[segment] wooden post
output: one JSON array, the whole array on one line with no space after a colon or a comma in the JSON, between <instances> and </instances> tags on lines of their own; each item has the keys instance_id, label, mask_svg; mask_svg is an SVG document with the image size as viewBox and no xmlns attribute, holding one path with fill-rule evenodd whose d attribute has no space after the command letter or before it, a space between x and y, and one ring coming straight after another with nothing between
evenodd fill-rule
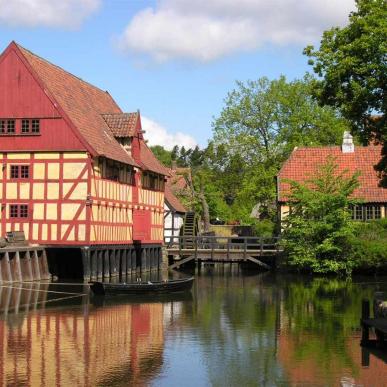
<instances>
[{"instance_id":1,"label":"wooden post","mask_svg":"<svg viewBox=\"0 0 387 387\"><path fill-rule=\"evenodd\" d=\"M263 254L263 242L264 240L262 236L260 239L260 255L262 258Z\"/></svg>"},{"instance_id":2,"label":"wooden post","mask_svg":"<svg viewBox=\"0 0 387 387\"><path fill-rule=\"evenodd\" d=\"M32 265L33 279L37 281L39 281L41 278L39 266L39 262L37 252L35 248L32 253Z\"/></svg>"},{"instance_id":3,"label":"wooden post","mask_svg":"<svg viewBox=\"0 0 387 387\"><path fill-rule=\"evenodd\" d=\"M48 266L47 255L45 249L41 250L40 265L40 269L41 279L45 280L49 280L50 278L50 274Z\"/></svg>"},{"instance_id":4,"label":"wooden post","mask_svg":"<svg viewBox=\"0 0 387 387\"><path fill-rule=\"evenodd\" d=\"M126 254L127 252L124 248L122 251L121 249L120 260L120 269L121 277L124 278L126 277L127 269L127 263Z\"/></svg>"},{"instance_id":5,"label":"wooden post","mask_svg":"<svg viewBox=\"0 0 387 387\"><path fill-rule=\"evenodd\" d=\"M88 281L91 279L90 276L90 250L85 248L81 248L82 261L83 271L83 277L84 281Z\"/></svg>"},{"instance_id":6,"label":"wooden post","mask_svg":"<svg viewBox=\"0 0 387 387\"><path fill-rule=\"evenodd\" d=\"M110 274L109 254L109 250L107 249L103 251L103 276L105 279L109 278Z\"/></svg>"},{"instance_id":7,"label":"wooden post","mask_svg":"<svg viewBox=\"0 0 387 387\"><path fill-rule=\"evenodd\" d=\"M147 270L146 263L146 254L145 250L147 249L143 248L141 250L141 272L145 272Z\"/></svg>"},{"instance_id":8,"label":"wooden post","mask_svg":"<svg viewBox=\"0 0 387 387\"><path fill-rule=\"evenodd\" d=\"M109 254L110 272L110 276L115 276L117 275L116 258L115 250L109 250Z\"/></svg>"},{"instance_id":9,"label":"wooden post","mask_svg":"<svg viewBox=\"0 0 387 387\"><path fill-rule=\"evenodd\" d=\"M98 279L102 279L103 277L103 260L102 251L98 250L94 250L94 253L96 257L97 263L97 277Z\"/></svg>"},{"instance_id":10,"label":"wooden post","mask_svg":"<svg viewBox=\"0 0 387 387\"><path fill-rule=\"evenodd\" d=\"M22 269L22 280L25 281L31 281L33 280L30 253L29 251L26 251L23 258L21 258L22 264L23 262Z\"/></svg>"},{"instance_id":11,"label":"wooden post","mask_svg":"<svg viewBox=\"0 0 387 387\"><path fill-rule=\"evenodd\" d=\"M4 282L13 282L12 272L11 269L11 265L8 252L5 252L4 256L1 262L2 266L2 270L3 278Z\"/></svg>"},{"instance_id":12,"label":"wooden post","mask_svg":"<svg viewBox=\"0 0 387 387\"><path fill-rule=\"evenodd\" d=\"M12 260L12 264L13 278L15 282L22 282L22 274L21 269L20 256L19 251L16 251L14 258Z\"/></svg>"},{"instance_id":13,"label":"wooden post","mask_svg":"<svg viewBox=\"0 0 387 387\"><path fill-rule=\"evenodd\" d=\"M365 320L369 319L370 315L370 303L368 299L363 299L362 304L362 316L361 320L362 330L362 335L361 344L366 344L369 340L369 326L365 324L364 325L364 320Z\"/></svg>"},{"instance_id":14,"label":"wooden post","mask_svg":"<svg viewBox=\"0 0 387 387\"><path fill-rule=\"evenodd\" d=\"M116 275L119 275L120 273L120 259L121 253L120 249L116 249L118 250L115 250L115 263L116 271Z\"/></svg>"},{"instance_id":15,"label":"wooden post","mask_svg":"<svg viewBox=\"0 0 387 387\"><path fill-rule=\"evenodd\" d=\"M247 251L247 239L248 238L244 237L244 252L243 250L244 261L246 261Z\"/></svg>"},{"instance_id":16,"label":"wooden post","mask_svg":"<svg viewBox=\"0 0 387 387\"><path fill-rule=\"evenodd\" d=\"M93 254L90 254L90 251L88 251L88 254L90 258L90 276L92 281L96 281L97 279L97 258L94 250Z\"/></svg>"}]
</instances>

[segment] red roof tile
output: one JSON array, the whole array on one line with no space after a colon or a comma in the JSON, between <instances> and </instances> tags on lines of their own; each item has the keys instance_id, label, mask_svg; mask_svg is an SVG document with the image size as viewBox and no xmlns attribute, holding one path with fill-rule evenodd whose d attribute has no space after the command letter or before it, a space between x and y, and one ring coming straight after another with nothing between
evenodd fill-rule
<instances>
[{"instance_id":1,"label":"red roof tile","mask_svg":"<svg viewBox=\"0 0 387 387\"><path fill-rule=\"evenodd\" d=\"M134 113L102 114L105 121L116 138L117 137L131 137L135 135L138 122L139 113L138 112Z\"/></svg>"},{"instance_id":2,"label":"red roof tile","mask_svg":"<svg viewBox=\"0 0 387 387\"><path fill-rule=\"evenodd\" d=\"M140 156L141 162L143 169L151 171L165 176L169 176L169 169L162 164L156 157L143 140L140 140Z\"/></svg>"},{"instance_id":3,"label":"red roof tile","mask_svg":"<svg viewBox=\"0 0 387 387\"><path fill-rule=\"evenodd\" d=\"M289 184L284 182L284 179L293 180L299 182L303 182L308 179L312 178L318 166L324 164L329 156L333 156L338 167L338 173L348 170L349 176L358 171L361 173L359 180L360 185L354 192L352 196L367 202L387 202L387 189L379 186L379 179L374 167L380 161L382 146L355 147L354 153L343 153L340 147L336 146L334 147L325 147L315 148L311 147L305 148L296 148L281 169L278 175L279 180L278 195L278 201L282 202L286 201L286 196L289 191Z\"/></svg>"},{"instance_id":4,"label":"red roof tile","mask_svg":"<svg viewBox=\"0 0 387 387\"><path fill-rule=\"evenodd\" d=\"M167 183L165 189L165 199L168 205L177 212L185 213L186 209L177 197L173 193L169 183Z\"/></svg>"},{"instance_id":5,"label":"red roof tile","mask_svg":"<svg viewBox=\"0 0 387 387\"><path fill-rule=\"evenodd\" d=\"M102 156L132 165L137 165L133 159L119 144L114 137L114 135L101 114L122 114L122 112L109 93L98 88L65 71L61 68L46 61L20 46L16 45L27 62L48 93L59 105L73 125L78 131L83 139L97 156Z\"/></svg>"}]
</instances>

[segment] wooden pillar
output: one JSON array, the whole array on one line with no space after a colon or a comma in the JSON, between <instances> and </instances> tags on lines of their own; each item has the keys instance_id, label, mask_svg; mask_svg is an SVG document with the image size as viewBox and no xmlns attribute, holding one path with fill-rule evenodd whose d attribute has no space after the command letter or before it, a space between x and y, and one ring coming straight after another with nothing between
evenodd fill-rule
<instances>
[{"instance_id":1,"label":"wooden pillar","mask_svg":"<svg viewBox=\"0 0 387 387\"><path fill-rule=\"evenodd\" d=\"M146 267L146 250L147 249L143 248L141 250L141 271L144 272L147 270Z\"/></svg>"},{"instance_id":2,"label":"wooden pillar","mask_svg":"<svg viewBox=\"0 0 387 387\"><path fill-rule=\"evenodd\" d=\"M40 269L41 279L48 280L50 279L50 273L48 267L47 255L45 249L41 250L40 265Z\"/></svg>"},{"instance_id":3,"label":"wooden pillar","mask_svg":"<svg viewBox=\"0 0 387 387\"><path fill-rule=\"evenodd\" d=\"M100 250L95 250L95 253L97 261L97 277L98 279L102 279L103 275L103 258Z\"/></svg>"},{"instance_id":4,"label":"wooden pillar","mask_svg":"<svg viewBox=\"0 0 387 387\"><path fill-rule=\"evenodd\" d=\"M109 250L110 255L109 253L110 272L110 276L115 276L117 275L116 258L115 250Z\"/></svg>"},{"instance_id":5,"label":"wooden pillar","mask_svg":"<svg viewBox=\"0 0 387 387\"><path fill-rule=\"evenodd\" d=\"M131 257L132 251L129 247L126 251L125 257L126 261L126 274L131 274L132 270L132 262Z\"/></svg>"},{"instance_id":6,"label":"wooden pillar","mask_svg":"<svg viewBox=\"0 0 387 387\"><path fill-rule=\"evenodd\" d=\"M131 251L131 264L132 272L136 272L137 270L137 259L136 250L133 248Z\"/></svg>"},{"instance_id":7,"label":"wooden pillar","mask_svg":"<svg viewBox=\"0 0 387 387\"><path fill-rule=\"evenodd\" d=\"M5 253L0 263L1 263L2 269L2 273L3 281L6 282L13 282L12 274L11 270L11 266L8 252L5 252Z\"/></svg>"},{"instance_id":8,"label":"wooden pillar","mask_svg":"<svg viewBox=\"0 0 387 387\"><path fill-rule=\"evenodd\" d=\"M121 270L120 271L122 277L124 278L126 277L127 269L127 253L128 253L127 249L123 249L122 251L121 249L120 267Z\"/></svg>"},{"instance_id":9,"label":"wooden pillar","mask_svg":"<svg viewBox=\"0 0 387 387\"><path fill-rule=\"evenodd\" d=\"M116 249L115 252L115 258L116 274L119 275L120 273L120 261L121 251L120 249Z\"/></svg>"},{"instance_id":10,"label":"wooden pillar","mask_svg":"<svg viewBox=\"0 0 387 387\"><path fill-rule=\"evenodd\" d=\"M32 269L31 264L30 253L29 251L25 251L20 253L20 257L21 271L22 281L31 281L33 280L32 275Z\"/></svg>"},{"instance_id":11,"label":"wooden pillar","mask_svg":"<svg viewBox=\"0 0 387 387\"><path fill-rule=\"evenodd\" d=\"M90 250L85 248L81 248L82 261L83 271L83 277L84 281L88 281L93 278L91 278L91 269L90 254Z\"/></svg>"},{"instance_id":12,"label":"wooden pillar","mask_svg":"<svg viewBox=\"0 0 387 387\"><path fill-rule=\"evenodd\" d=\"M97 279L97 258L95 252L94 250L92 254L90 254L90 276L92 281L96 281Z\"/></svg>"},{"instance_id":13,"label":"wooden pillar","mask_svg":"<svg viewBox=\"0 0 387 387\"><path fill-rule=\"evenodd\" d=\"M20 256L19 251L16 251L15 255L14 256L12 260L11 258L11 267L12 275L14 282L22 282L22 277L20 260Z\"/></svg>"},{"instance_id":14,"label":"wooden pillar","mask_svg":"<svg viewBox=\"0 0 387 387\"><path fill-rule=\"evenodd\" d=\"M35 281L39 281L41 278L39 266L39 262L37 252L36 250L33 250L31 259L32 267L32 272L33 278Z\"/></svg>"},{"instance_id":15,"label":"wooden pillar","mask_svg":"<svg viewBox=\"0 0 387 387\"><path fill-rule=\"evenodd\" d=\"M160 247L157 249L158 253L157 257L158 261L157 263L158 269L159 270L161 270L163 265L163 252L161 247Z\"/></svg>"},{"instance_id":16,"label":"wooden pillar","mask_svg":"<svg viewBox=\"0 0 387 387\"><path fill-rule=\"evenodd\" d=\"M110 270L109 255L109 250L107 249L103 251L103 276L105 279L109 278L110 274Z\"/></svg>"}]
</instances>

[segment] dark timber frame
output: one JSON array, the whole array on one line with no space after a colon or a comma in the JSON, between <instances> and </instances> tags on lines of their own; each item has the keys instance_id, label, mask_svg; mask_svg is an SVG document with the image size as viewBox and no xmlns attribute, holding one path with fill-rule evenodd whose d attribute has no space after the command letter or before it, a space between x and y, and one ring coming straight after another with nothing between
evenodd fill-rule
<instances>
[{"instance_id":1,"label":"dark timber frame","mask_svg":"<svg viewBox=\"0 0 387 387\"><path fill-rule=\"evenodd\" d=\"M263 238L249 237L231 237L209 236L180 236L178 237L169 237L165 238L165 242L169 256L173 256L175 262L169 266L169 269L174 269L188 262L193 261L228 262L245 262L250 261L268 270L272 267L258 258L263 258L263 257L275 259L283 250L280 246L278 237Z\"/></svg>"},{"instance_id":2,"label":"dark timber frame","mask_svg":"<svg viewBox=\"0 0 387 387\"><path fill-rule=\"evenodd\" d=\"M134 243L133 245L99 246L86 246L81 249L82 257L83 275L84 281L105 280L116 277L122 280L127 276L138 272L143 273L161 269L162 259L162 253L161 246L157 244L152 244L143 245Z\"/></svg>"}]
</instances>

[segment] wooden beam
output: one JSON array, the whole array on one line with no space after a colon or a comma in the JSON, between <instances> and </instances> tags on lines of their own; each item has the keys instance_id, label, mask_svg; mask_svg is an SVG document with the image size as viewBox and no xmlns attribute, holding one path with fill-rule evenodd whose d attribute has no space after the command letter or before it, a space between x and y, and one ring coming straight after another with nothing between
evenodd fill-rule
<instances>
[{"instance_id":1,"label":"wooden beam","mask_svg":"<svg viewBox=\"0 0 387 387\"><path fill-rule=\"evenodd\" d=\"M176 262L167 268L170 270L174 269L185 263L186 263L194 259L195 257L196 256L192 255L188 257L183 259Z\"/></svg>"},{"instance_id":2,"label":"wooden beam","mask_svg":"<svg viewBox=\"0 0 387 387\"><path fill-rule=\"evenodd\" d=\"M271 267L263 262L253 257L249 256L247 256L246 259L249 260L254 263L258 264L258 265L263 267L267 269L267 270L271 270Z\"/></svg>"}]
</instances>

